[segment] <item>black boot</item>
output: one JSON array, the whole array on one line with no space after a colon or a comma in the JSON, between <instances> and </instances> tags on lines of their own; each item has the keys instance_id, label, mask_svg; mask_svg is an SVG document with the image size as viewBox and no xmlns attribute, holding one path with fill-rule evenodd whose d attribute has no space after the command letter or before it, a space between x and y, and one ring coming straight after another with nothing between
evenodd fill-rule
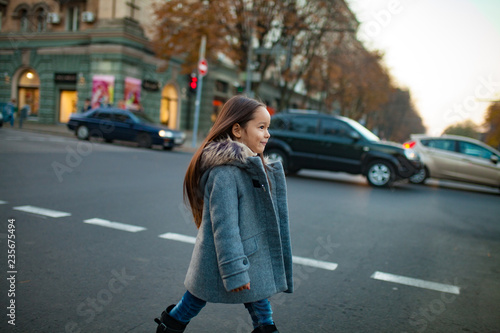
<instances>
[{"instance_id":1,"label":"black boot","mask_svg":"<svg viewBox=\"0 0 500 333\"><path fill-rule=\"evenodd\" d=\"M175 304L169 306L166 310L162 312L160 319L156 318L154 320L158 325L156 333L183 333L188 323L181 322L175 319L169 315L170 311L175 307Z\"/></svg>"},{"instance_id":2,"label":"black boot","mask_svg":"<svg viewBox=\"0 0 500 333\"><path fill-rule=\"evenodd\" d=\"M275 325L274 324L272 325L263 325L256 328L251 332L253 333L279 333Z\"/></svg>"}]
</instances>

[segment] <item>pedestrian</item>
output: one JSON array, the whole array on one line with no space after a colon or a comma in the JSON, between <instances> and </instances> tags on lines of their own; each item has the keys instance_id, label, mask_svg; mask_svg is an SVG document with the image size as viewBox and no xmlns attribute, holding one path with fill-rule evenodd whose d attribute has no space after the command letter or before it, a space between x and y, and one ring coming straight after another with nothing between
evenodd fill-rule
<instances>
[{"instance_id":1,"label":"pedestrian","mask_svg":"<svg viewBox=\"0 0 500 333\"><path fill-rule=\"evenodd\" d=\"M84 102L84 106L82 107L81 112L83 113L91 109L92 108L91 104L91 100L90 98L86 98Z\"/></svg>"},{"instance_id":2,"label":"pedestrian","mask_svg":"<svg viewBox=\"0 0 500 333\"><path fill-rule=\"evenodd\" d=\"M183 332L192 318L196 316L207 303L243 303L251 317L255 332L278 332L272 318L272 310L268 298L279 292L293 293L292 261L285 179L283 168L280 162L267 164L263 156L264 147L270 136L268 131L270 116L264 104L240 95L232 98L226 102L209 133L191 160L184 179L184 196L191 209L198 232L191 260L184 283L187 289L179 303L168 306L155 321L158 325L156 332Z\"/></svg>"},{"instance_id":3,"label":"pedestrian","mask_svg":"<svg viewBox=\"0 0 500 333\"><path fill-rule=\"evenodd\" d=\"M27 104L26 104L21 108L19 116L19 128L22 128L23 121L26 119L31 112L31 109L29 105Z\"/></svg>"},{"instance_id":4,"label":"pedestrian","mask_svg":"<svg viewBox=\"0 0 500 333\"><path fill-rule=\"evenodd\" d=\"M6 122L10 122L11 127L15 126L14 125L14 116L16 111L16 99L14 98L12 98L10 102L5 105L4 108L5 118Z\"/></svg>"}]
</instances>

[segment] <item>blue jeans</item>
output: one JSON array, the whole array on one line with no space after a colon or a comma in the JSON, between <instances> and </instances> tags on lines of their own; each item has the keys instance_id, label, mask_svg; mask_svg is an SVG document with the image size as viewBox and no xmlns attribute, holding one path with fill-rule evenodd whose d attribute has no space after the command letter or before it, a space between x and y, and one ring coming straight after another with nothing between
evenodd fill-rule
<instances>
[{"instance_id":1,"label":"blue jeans","mask_svg":"<svg viewBox=\"0 0 500 333\"><path fill-rule=\"evenodd\" d=\"M179 321L187 323L198 314L207 302L198 298L190 293L191 292L187 291L182 298L170 312L170 316ZM264 325L270 325L274 324L272 317L272 311L270 303L268 299L264 299L259 301L244 304L250 314L254 328Z\"/></svg>"}]
</instances>

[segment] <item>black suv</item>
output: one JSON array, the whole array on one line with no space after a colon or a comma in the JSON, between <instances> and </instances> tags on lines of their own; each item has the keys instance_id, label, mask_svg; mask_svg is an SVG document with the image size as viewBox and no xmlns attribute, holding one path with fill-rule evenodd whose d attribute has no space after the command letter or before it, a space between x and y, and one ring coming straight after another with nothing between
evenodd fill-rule
<instances>
[{"instance_id":1,"label":"black suv","mask_svg":"<svg viewBox=\"0 0 500 333\"><path fill-rule=\"evenodd\" d=\"M345 172L353 174L361 174L367 177L368 182L373 186L381 187L389 186L394 180L408 178L418 173L422 166L418 155L412 150L404 149L401 144L389 142L381 142L377 136L357 122L348 118L321 114L281 113L272 117L270 128L271 137L266 146L265 152L271 160L280 160L287 174L294 173L301 169L313 169Z\"/></svg>"}]
</instances>

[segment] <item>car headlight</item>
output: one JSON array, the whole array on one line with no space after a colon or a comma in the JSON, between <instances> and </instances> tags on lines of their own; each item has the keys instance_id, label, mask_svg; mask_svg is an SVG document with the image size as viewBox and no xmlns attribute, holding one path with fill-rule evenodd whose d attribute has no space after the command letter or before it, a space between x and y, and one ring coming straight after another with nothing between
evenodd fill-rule
<instances>
[{"instance_id":1,"label":"car headlight","mask_svg":"<svg viewBox=\"0 0 500 333\"><path fill-rule=\"evenodd\" d=\"M158 134L159 134L160 137L172 138L173 137L173 133L170 131L160 130Z\"/></svg>"},{"instance_id":2,"label":"car headlight","mask_svg":"<svg viewBox=\"0 0 500 333\"><path fill-rule=\"evenodd\" d=\"M404 149L404 154L407 159L412 160L419 160L419 156L417 152L415 150L411 149Z\"/></svg>"}]
</instances>

